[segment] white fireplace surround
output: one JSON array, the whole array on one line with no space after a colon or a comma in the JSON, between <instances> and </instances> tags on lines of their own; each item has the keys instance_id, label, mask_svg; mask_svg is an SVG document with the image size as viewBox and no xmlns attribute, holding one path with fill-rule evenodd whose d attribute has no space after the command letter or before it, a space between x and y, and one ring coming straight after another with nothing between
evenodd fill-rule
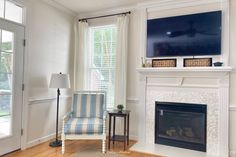
<instances>
[{"instance_id":1,"label":"white fireplace surround","mask_svg":"<svg viewBox=\"0 0 236 157\"><path fill-rule=\"evenodd\" d=\"M139 147L141 143L145 148L145 144L155 146L154 141L154 129L155 101L179 102L190 103L207 104L207 153L199 153L199 156L228 157L229 155L228 138L229 94L229 74L232 69L229 67L218 67L220 68L212 67L204 67L202 68L142 68L138 69L140 76L139 84L140 90L140 102L139 109L141 117L139 117L139 135L138 133ZM154 153L158 155L162 155L166 156L169 154L162 151L155 151L150 153ZM143 151L141 150L134 146L132 150ZM177 149L183 153L184 153L185 149ZM174 156L168 156L169 157L176 157Z\"/></svg>"}]
</instances>

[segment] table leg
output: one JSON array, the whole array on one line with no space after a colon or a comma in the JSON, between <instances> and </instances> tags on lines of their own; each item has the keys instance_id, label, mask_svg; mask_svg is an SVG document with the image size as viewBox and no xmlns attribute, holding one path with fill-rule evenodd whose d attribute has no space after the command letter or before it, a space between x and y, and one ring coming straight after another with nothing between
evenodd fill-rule
<instances>
[{"instance_id":1,"label":"table leg","mask_svg":"<svg viewBox=\"0 0 236 157\"><path fill-rule=\"evenodd\" d=\"M127 127L127 145L129 145L129 115L128 113L128 117L127 124L128 122Z\"/></svg>"},{"instance_id":2,"label":"table leg","mask_svg":"<svg viewBox=\"0 0 236 157\"><path fill-rule=\"evenodd\" d=\"M110 146L111 132L111 116L109 114L109 131L108 144L108 150L110 150Z\"/></svg>"},{"instance_id":3,"label":"table leg","mask_svg":"<svg viewBox=\"0 0 236 157\"><path fill-rule=\"evenodd\" d=\"M126 148L126 138L127 140L126 131L126 116L124 116L124 152Z\"/></svg>"},{"instance_id":4,"label":"table leg","mask_svg":"<svg viewBox=\"0 0 236 157\"><path fill-rule=\"evenodd\" d=\"M113 116L113 136L115 139L115 128L116 122L116 118L117 117ZM115 141L113 138L113 144L114 146L114 141Z\"/></svg>"}]
</instances>

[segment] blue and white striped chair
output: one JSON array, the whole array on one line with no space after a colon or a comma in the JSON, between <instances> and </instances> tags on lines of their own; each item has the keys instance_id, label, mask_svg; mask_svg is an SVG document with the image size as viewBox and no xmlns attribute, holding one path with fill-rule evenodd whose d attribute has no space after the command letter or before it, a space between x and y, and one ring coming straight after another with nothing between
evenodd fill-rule
<instances>
[{"instance_id":1,"label":"blue and white striped chair","mask_svg":"<svg viewBox=\"0 0 236 157\"><path fill-rule=\"evenodd\" d=\"M106 94L105 92L97 91L78 91L73 94L72 107L72 112L68 113L63 119L62 134L61 139L62 137L62 152L64 155L65 149L65 140L67 139L71 140L88 139L101 139L102 141L102 152L105 153L106 149L106 127L105 129L106 123Z\"/></svg>"}]
</instances>

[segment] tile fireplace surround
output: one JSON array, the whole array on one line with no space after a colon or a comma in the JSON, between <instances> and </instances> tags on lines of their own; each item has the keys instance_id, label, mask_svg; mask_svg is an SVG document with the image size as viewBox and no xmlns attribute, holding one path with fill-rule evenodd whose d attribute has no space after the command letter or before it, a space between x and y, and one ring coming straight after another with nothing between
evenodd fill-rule
<instances>
[{"instance_id":1,"label":"tile fireplace surround","mask_svg":"<svg viewBox=\"0 0 236 157\"><path fill-rule=\"evenodd\" d=\"M229 74L232 69L229 67L204 67L202 68L142 68L138 69L140 76L139 85L140 89L139 120L139 126L138 143L131 148L132 150L170 157L229 157L228 138L228 121L229 93ZM155 101L172 102L194 103L201 104L207 104L207 152L201 152L168 146L154 144L154 134L155 128L154 124L155 106Z\"/></svg>"}]
</instances>

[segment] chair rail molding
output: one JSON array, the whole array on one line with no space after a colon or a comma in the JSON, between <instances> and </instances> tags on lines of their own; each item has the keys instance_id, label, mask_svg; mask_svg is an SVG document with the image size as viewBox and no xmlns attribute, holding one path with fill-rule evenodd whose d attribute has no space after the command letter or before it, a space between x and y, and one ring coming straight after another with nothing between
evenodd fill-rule
<instances>
[{"instance_id":1,"label":"chair rail molding","mask_svg":"<svg viewBox=\"0 0 236 157\"><path fill-rule=\"evenodd\" d=\"M36 104L49 102L56 101L57 98L55 97L40 97L36 98L32 97L28 99L28 104L31 105ZM60 97L61 100L65 100L65 101L73 99L72 98L72 96L64 96Z\"/></svg>"},{"instance_id":2,"label":"chair rail molding","mask_svg":"<svg viewBox=\"0 0 236 157\"><path fill-rule=\"evenodd\" d=\"M139 101L139 99L135 97L128 97L127 99L127 103L138 103Z\"/></svg>"},{"instance_id":3,"label":"chair rail molding","mask_svg":"<svg viewBox=\"0 0 236 157\"><path fill-rule=\"evenodd\" d=\"M236 110L236 104L232 104L229 106L229 110L233 112L235 112Z\"/></svg>"}]
</instances>

